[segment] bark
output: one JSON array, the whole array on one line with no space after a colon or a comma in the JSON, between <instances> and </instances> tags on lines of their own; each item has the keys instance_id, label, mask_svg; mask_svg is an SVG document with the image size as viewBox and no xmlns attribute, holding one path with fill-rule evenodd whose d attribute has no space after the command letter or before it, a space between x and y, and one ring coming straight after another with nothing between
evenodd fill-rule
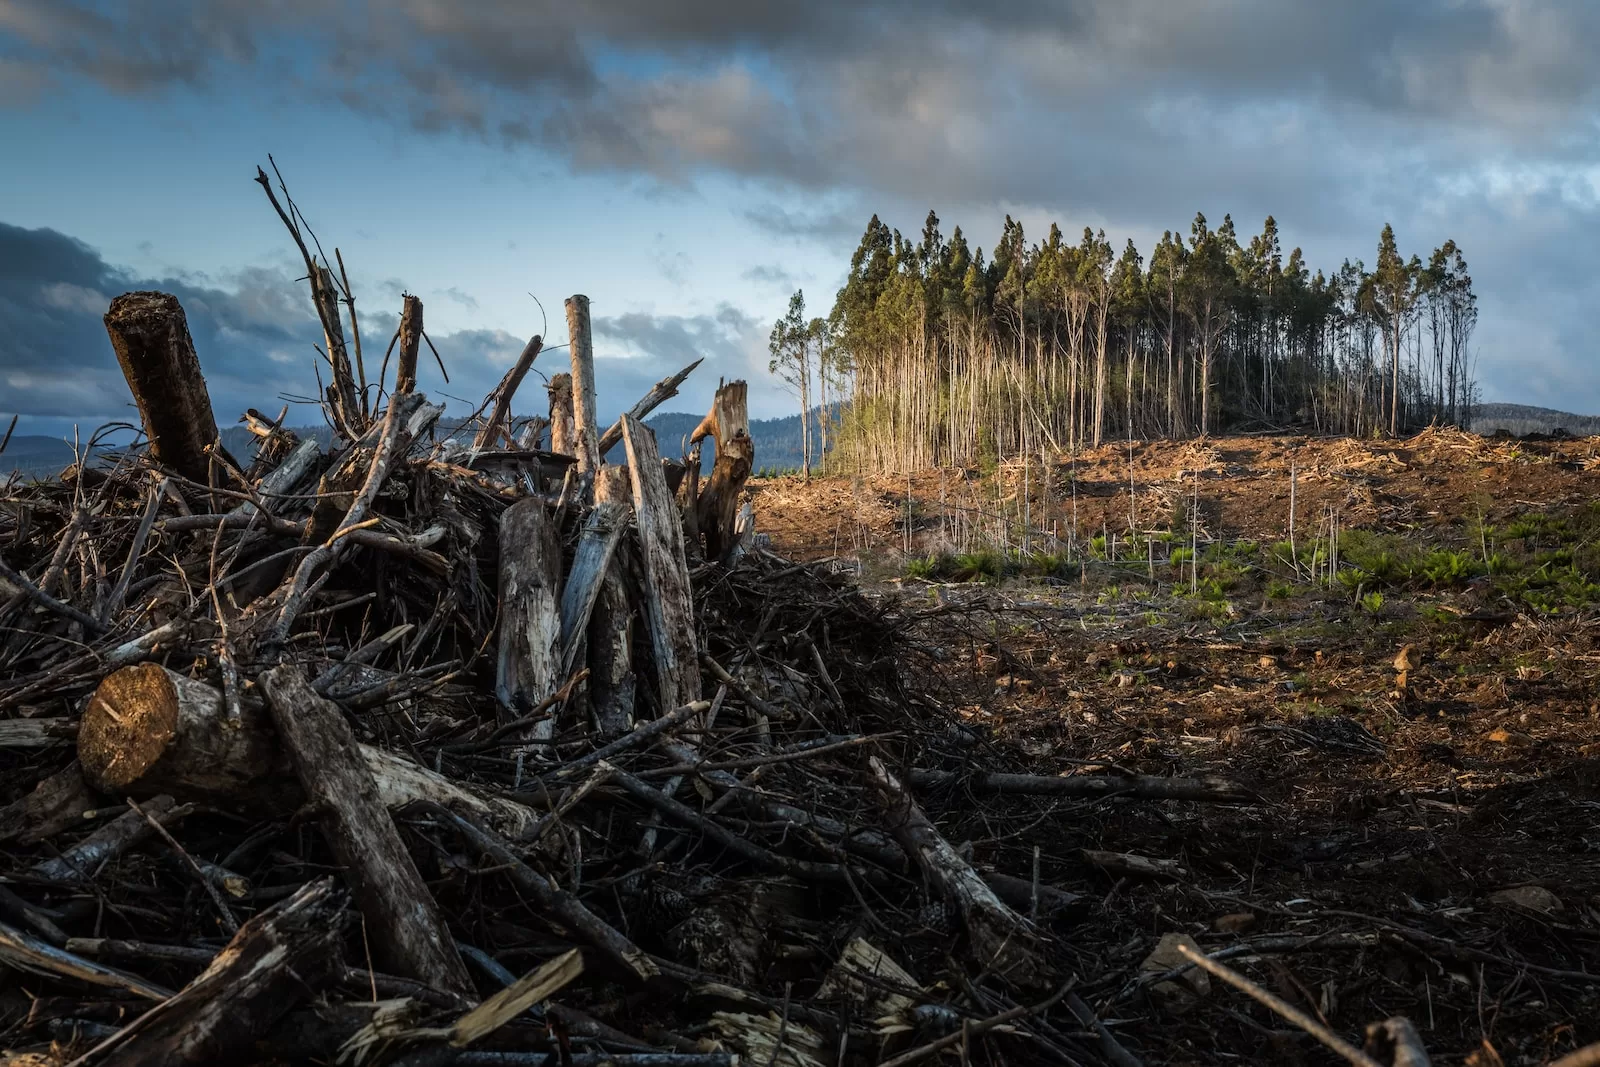
<instances>
[{"instance_id":1,"label":"bark","mask_svg":"<svg viewBox=\"0 0 1600 1067\"><path fill-rule=\"evenodd\" d=\"M580 475L591 477L599 465L598 439L601 432L597 425L593 353L589 301L587 296L579 294L567 298L565 308L569 330L576 456Z\"/></svg>"},{"instance_id":2,"label":"bark","mask_svg":"<svg viewBox=\"0 0 1600 1067\"><path fill-rule=\"evenodd\" d=\"M548 384L549 408L550 449L555 454L572 456L576 454L572 380L570 374L560 373L551 377Z\"/></svg>"},{"instance_id":3,"label":"bark","mask_svg":"<svg viewBox=\"0 0 1600 1067\"><path fill-rule=\"evenodd\" d=\"M249 1063L253 1044L301 1000L332 984L344 969L339 949L345 918L341 894L335 891L330 878L307 885L291 897L250 919L199 976L177 993L96 1047L91 1054L122 1067L223 1063L232 1057Z\"/></svg>"},{"instance_id":4,"label":"bark","mask_svg":"<svg viewBox=\"0 0 1600 1067\"><path fill-rule=\"evenodd\" d=\"M644 591L647 619L656 667L659 709L663 712L700 700L701 690L694 613L680 517L672 495L665 482L653 432L635 419L624 417L624 436L629 462L640 551L646 580Z\"/></svg>"},{"instance_id":5,"label":"bark","mask_svg":"<svg viewBox=\"0 0 1600 1067\"><path fill-rule=\"evenodd\" d=\"M390 971L468 998L474 990L450 933L382 801L373 774L359 753L351 729L336 706L315 693L299 667L283 666L264 673L259 682L267 697L271 713L304 790L322 813L322 829L350 884L365 920L367 938L377 959Z\"/></svg>"},{"instance_id":6,"label":"bark","mask_svg":"<svg viewBox=\"0 0 1600 1067\"><path fill-rule=\"evenodd\" d=\"M404 296L399 338L399 354L394 394L414 392L417 384L417 369L423 326L423 303L415 296L408 294Z\"/></svg>"},{"instance_id":7,"label":"bark","mask_svg":"<svg viewBox=\"0 0 1600 1067\"><path fill-rule=\"evenodd\" d=\"M202 372L182 307L174 295L143 291L124 294L113 300L103 320L113 348L136 403L150 446L151 458L193 481L208 484L210 460L206 449L218 440L218 433Z\"/></svg>"},{"instance_id":8,"label":"bark","mask_svg":"<svg viewBox=\"0 0 1600 1067\"><path fill-rule=\"evenodd\" d=\"M711 475L696 504L696 526L705 539L706 559L722 561L737 542L735 530L742 491L753 467L754 449L750 435L747 407L747 384L743 381L735 381L719 387L711 411L691 436L691 444L711 435L716 442L715 457Z\"/></svg>"},{"instance_id":9,"label":"bark","mask_svg":"<svg viewBox=\"0 0 1600 1067\"><path fill-rule=\"evenodd\" d=\"M497 696L504 710L513 717L521 716L559 689L561 674L561 624L559 608L562 558L558 532L553 518L542 499L529 497L508 508L501 517L499 533L501 618L497 662ZM554 732L554 718L547 718L533 726L530 738L547 740Z\"/></svg>"}]
</instances>

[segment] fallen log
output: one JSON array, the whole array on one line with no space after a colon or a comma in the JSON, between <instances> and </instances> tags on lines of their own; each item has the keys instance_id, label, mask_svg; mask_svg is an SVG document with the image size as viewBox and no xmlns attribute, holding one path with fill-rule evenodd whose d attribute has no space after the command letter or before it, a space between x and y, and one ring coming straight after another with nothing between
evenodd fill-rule
<instances>
[{"instance_id":1,"label":"fallen log","mask_svg":"<svg viewBox=\"0 0 1600 1067\"><path fill-rule=\"evenodd\" d=\"M104 318L105 328L136 404L149 441L151 459L202 485L209 484L210 457L206 449L218 440L218 433L202 371L181 305L174 295L151 291L129 292L115 298Z\"/></svg>"},{"instance_id":2,"label":"fallen log","mask_svg":"<svg viewBox=\"0 0 1600 1067\"><path fill-rule=\"evenodd\" d=\"M17 969L124 991L146 999L161 1001L173 995L170 990L123 971L84 958L50 944L24 932L0 923L0 963Z\"/></svg>"},{"instance_id":3,"label":"fallen log","mask_svg":"<svg viewBox=\"0 0 1600 1067\"><path fill-rule=\"evenodd\" d=\"M1250 803L1256 796L1242 785L1223 778L1170 778L1140 775L1122 776L1053 776L984 772L967 773L941 770L913 769L906 774L907 785L919 790L967 790L975 793L1085 797L1123 797L1160 800L1180 800L1222 803Z\"/></svg>"},{"instance_id":4,"label":"fallen log","mask_svg":"<svg viewBox=\"0 0 1600 1067\"><path fill-rule=\"evenodd\" d=\"M103 1058L119 1067L220 1063L252 1052L252 1045L301 1000L332 984L344 969L339 949L345 917L342 898L329 878L302 887L296 894L248 920L202 973L180 991L74 1061L76 1065Z\"/></svg>"},{"instance_id":5,"label":"fallen log","mask_svg":"<svg viewBox=\"0 0 1600 1067\"><path fill-rule=\"evenodd\" d=\"M152 663L127 667L108 676L91 696L78 731L78 750L83 772L74 767L63 788L86 778L98 791L140 799L162 793L256 814L289 815L301 807L306 799L266 709L254 699L241 702L239 722L229 722L222 692ZM391 753L365 744L355 746L376 784L381 803L391 809L421 800L433 800L484 818L513 839L519 839L538 822L537 814L524 806L495 796L478 793ZM66 802L66 819L75 819L88 794L74 795Z\"/></svg>"},{"instance_id":6,"label":"fallen log","mask_svg":"<svg viewBox=\"0 0 1600 1067\"><path fill-rule=\"evenodd\" d=\"M381 801L372 773L359 754L349 726L335 705L316 694L298 666L279 666L259 678L274 721L307 797L320 807L322 831L344 871L365 919L367 936L376 957L396 973L466 997L474 995L470 979L434 901Z\"/></svg>"},{"instance_id":7,"label":"fallen log","mask_svg":"<svg viewBox=\"0 0 1600 1067\"><path fill-rule=\"evenodd\" d=\"M947 841L877 756L869 757L869 767L881 805L900 844L925 879L962 918L971 949L979 965L992 970L1009 981L1034 986L1048 978L1048 968L1039 955L1039 936L1027 920L1007 906Z\"/></svg>"}]
</instances>

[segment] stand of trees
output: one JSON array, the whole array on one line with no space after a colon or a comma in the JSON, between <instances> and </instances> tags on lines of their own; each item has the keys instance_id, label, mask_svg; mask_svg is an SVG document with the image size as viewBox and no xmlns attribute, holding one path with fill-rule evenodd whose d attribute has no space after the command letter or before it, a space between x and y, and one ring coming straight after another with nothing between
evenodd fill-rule
<instances>
[{"instance_id":1,"label":"stand of trees","mask_svg":"<svg viewBox=\"0 0 1600 1067\"><path fill-rule=\"evenodd\" d=\"M827 322L806 319L800 293L772 333L774 364L811 413L813 380L825 402L846 399L830 440L825 417L817 422L831 462L848 469L893 469L968 464L1096 446L1113 438L1186 437L1214 432L1297 427L1317 433L1397 433L1432 422L1466 424L1475 395L1469 346L1478 313L1465 258L1450 240L1426 260L1401 256L1391 226L1384 227L1373 272L1347 259L1333 275L1310 270L1298 248L1284 257L1274 218L1242 245L1228 216L1215 230L1198 214L1186 238L1166 232L1146 262L1130 239L1118 254L1103 234L1086 229L1075 246L1053 225L1043 243L1027 243L1021 224L1008 217L991 257L969 247L959 227L947 239L931 210L919 240L909 240L872 217Z\"/></svg>"}]
</instances>

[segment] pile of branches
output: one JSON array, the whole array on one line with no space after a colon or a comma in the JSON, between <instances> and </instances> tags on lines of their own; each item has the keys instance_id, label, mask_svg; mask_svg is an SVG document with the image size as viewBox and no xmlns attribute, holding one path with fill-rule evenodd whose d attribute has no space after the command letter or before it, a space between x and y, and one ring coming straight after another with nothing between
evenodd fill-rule
<instances>
[{"instance_id":1,"label":"pile of branches","mask_svg":"<svg viewBox=\"0 0 1600 1067\"><path fill-rule=\"evenodd\" d=\"M1089 775L1044 777L1007 773L983 740L907 679L902 617L830 572L782 560L761 546L743 490L753 462L743 382L725 383L681 459L664 460L644 418L695 368L665 380L603 433L597 421L587 298L567 301L571 372L551 379L549 418L512 420L513 397L543 345L537 336L477 412L448 433L416 382L423 305L406 297L394 376L367 382L358 347L344 344L339 284L308 251L312 295L326 334L331 451L252 411L257 447L248 461L221 448L199 362L175 297L131 292L112 302L106 325L142 417L138 447L8 491L0 506L0 1038L9 1062L110 1064L296 1063L725 1065L907 1064L940 1058L1125 1065L1140 1062L1076 992L1066 932L1078 899L1022 871L979 870L942 832L918 796L986 793L1250 800L1229 782ZM710 438L716 458L702 482L700 444ZM305 251L292 205L279 211Z\"/></svg>"}]
</instances>

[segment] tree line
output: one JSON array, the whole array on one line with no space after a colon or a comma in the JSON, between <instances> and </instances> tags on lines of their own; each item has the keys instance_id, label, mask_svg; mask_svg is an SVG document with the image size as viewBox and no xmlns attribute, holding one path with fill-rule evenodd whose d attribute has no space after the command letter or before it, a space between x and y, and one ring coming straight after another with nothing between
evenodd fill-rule
<instances>
[{"instance_id":1,"label":"tree line","mask_svg":"<svg viewBox=\"0 0 1600 1067\"><path fill-rule=\"evenodd\" d=\"M1466 425L1476 396L1470 342L1478 313L1463 251L1449 240L1424 260L1401 255L1391 225L1381 231L1374 269L1348 259L1333 273L1310 269L1298 247L1284 256L1275 219L1267 217L1261 233L1241 243L1230 216L1214 229L1197 213L1186 238L1167 231L1146 259L1129 239L1119 255L1103 233L1086 228L1074 246L1054 224L1043 242L1028 243L1021 224L1008 216L991 256L970 247L959 226L946 238L932 210L917 241L871 218L828 317L807 317L804 295L797 291L770 335L771 369L792 389L806 413L805 463L824 454L844 469L898 469L1001 461L1024 454L1066 453L1121 438L1180 438L1219 432L1297 428L1317 433L1396 434L1433 422Z\"/></svg>"}]
</instances>

